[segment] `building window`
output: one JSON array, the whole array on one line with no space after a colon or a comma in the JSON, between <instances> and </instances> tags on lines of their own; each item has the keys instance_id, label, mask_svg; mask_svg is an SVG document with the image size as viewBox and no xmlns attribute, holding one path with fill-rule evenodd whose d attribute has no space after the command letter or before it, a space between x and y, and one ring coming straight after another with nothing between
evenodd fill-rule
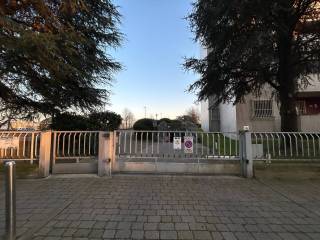
<instances>
[{"instance_id":1,"label":"building window","mask_svg":"<svg viewBox=\"0 0 320 240\"><path fill-rule=\"evenodd\" d=\"M273 105L272 100L254 100L253 103L253 117L256 118L268 118L273 117Z\"/></svg>"}]
</instances>

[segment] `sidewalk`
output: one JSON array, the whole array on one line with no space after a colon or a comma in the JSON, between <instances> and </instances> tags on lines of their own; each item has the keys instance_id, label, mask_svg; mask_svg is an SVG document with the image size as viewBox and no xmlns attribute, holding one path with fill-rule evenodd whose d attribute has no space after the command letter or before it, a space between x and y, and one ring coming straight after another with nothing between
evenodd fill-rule
<instances>
[{"instance_id":1,"label":"sidewalk","mask_svg":"<svg viewBox=\"0 0 320 240\"><path fill-rule=\"evenodd\" d=\"M250 180L234 177L202 177L180 176L116 176L112 178L87 177L53 178L37 180L18 180L17 202L18 234L21 239L224 239L228 240L273 239L281 240L298 239L320 239L320 180L287 181L267 180ZM4 234L4 199L3 188L1 188L0 199L0 235Z\"/></svg>"}]
</instances>

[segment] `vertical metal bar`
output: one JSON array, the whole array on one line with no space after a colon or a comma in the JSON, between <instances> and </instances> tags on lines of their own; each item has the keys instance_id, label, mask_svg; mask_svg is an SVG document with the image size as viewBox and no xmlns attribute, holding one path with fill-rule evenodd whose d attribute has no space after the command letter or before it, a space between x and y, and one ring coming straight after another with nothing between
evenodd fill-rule
<instances>
[{"instance_id":1,"label":"vertical metal bar","mask_svg":"<svg viewBox=\"0 0 320 240\"><path fill-rule=\"evenodd\" d=\"M118 154L120 157L121 153L121 136L122 132L120 130L119 135L118 140L119 138L118 143Z\"/></svg>"},{"instance_id":2,"label":"vertical metal bar","mask_svg":"<svg viewBox=\"0 0 320 240\"><path fill-rule=\"evenodd\" d=\"M96 155L97 149L98 147L96 143L97 142L98 134L100 133L97 132L95 133L94 134L93 149L93 154Z\"/></svg>"},{"instance_id":3,"label":"vertical metal bar","mask_svg":"<svg viewBox=\"0 0 320 240\"><path fill-rule=\"evenodd\" d=\"M278 138L278 151L280 157L281 155L281 139L278 133L276 134Z\"/></svg>"},{"instance_id":4,"label":"vertical metal bar","mask_svg":"<svg viewBox=\"0 0 320 240\"><path fill-rule=\"evenodd\" d=\"M137 149L137 140L138 142L137 132L135 132L135 153L134 154L136 155L138 150Z\"/></svg>"},{"instance_id":5,"label":"vertical metal bar","mask_svg":"<svg viewBox=\"0 0 320 240\"><path fill-rule=\"evenodd\" d=\"M205 134L201 133L201 146L202 144L201 149L201 157L203 157L204 153L204 145L203 147L204 143L204 135Z\"/></svg>"},{"instance_id":6,"label":"vertical metal bar","mask_svg":"<svg viewBox=\"0 0 320 240\"><path fill-rule=\"evenodd\" d=\"M221 145L220 142L221 144L220 139L220 133L218 133L218 155L220 158L221 154Z\"/></svg>"},{"instance_id":7,"label":"vertical metal bar","mask_svg":"<svg viewBox=\"0 0 320 240\"><path fill-rule=\"evenodd\" d=\"M78 152L79 156L81 155L81 138L82 134L80 131L79 136Z\"/></svg>"},{"instance_id":8,"label":"vertical metal bar","mask_svg":"<svg viewBox=\"0 0 320 240\"><path fill-rule=\"evenodd\" d=\"M149 136L149 132L146 132L146 155L148 155L148 150L149 138L148 140Z\"/></svg>"},{"instance_id":9,"label":"vertical metal bar","mask_svg":"<svg viewBox=\"0 0 320 240\"><path fill-rule=\"evenodd\" d=\"M274 137L273 133L270 133L270 134L272 141L272 155L274 158L275 154L275 144Z\"/></svg>"},{"instance_id":10,"label":"vertical metal bar","mask_svg":"<svg viewBox=\"0 0 320 240\"><path fill-rule=\"evenodd\" d=\"M55 130L53 140L53 167L55 165L56 159L56 149L57 137L57 133Z\"/></svg>"},{"instance_id":11,"label":"vertical metal bar","mask_svg":"<svg viewBox=\"0 0 320 240\"><path fill-rule=\"evenodd\" d=\"M75 148L76 149L75 145L76 141L76 137L77 133L74 133L73 142L73 156L77 155L76 154Z\"/></svg>"},{"instance_id":12,"label":"vertical metal bar","mask_svg":"<svg viewBox=\"0 0 320 240\"><path fill-rule=\"evenodd\" d=\"M160 138L160 134L158 131L157 138L158 138L157 141L157 150L158 158L160 154L159 150Z\"/></svg>"},{"instance_id":13,"label":"vertical metal bar","mask_svg":"<svg viewBox=\"0 0 320 240\"><path fill-rule=\"evenodd\" d=\"M239 141L239 137L238 133L234 134L236 135L235 142L235 155L237 158L239 154L238 153L238 147Z\"/></svg>"},{"instance_id":14,"label":"vertical metal bar","mask_svg":"<svg viewBox=\"0 0 320 240\"><path fill-rule=\"evenodd\" d=\"M132 137L133 133L131 130L130 134L130 138L129 149L130 153L129 153L131 157L132 151Z\"/></svg>"},{"instance_id":15,"label":"vertical metal bar","mask_svg":"<svg viewBox=\"0 0 320 240\"><path fill-rule=\"evenodd\" d=\"M125 132L124 135L124 143L123 150L124 154L126 154L126 150L127 140L127 132Z\"/></svg>"},{"instance_id":16,"label":"vertical metal bar","mask_svg":"<svg viewBox=\"0 0 320 240\"><path fill-rule=\"evenodd\" d=\"M90 131L89 136L88 146L89 144L88 153L89 157L91 154L91 138L92 134Z\"/></svg>"},{"instance_id":17,"label":"vertical metal bar","mask_svg":"<svg viewBox=\"0 0 320 240\"><path fill-rule=\"evenodd\" d=\"M23 138L23 157L26 157L26 153L25 155L26 149L26 139L27 133L26 133ZM12 151L11 154L12 156Z\"/></svg>"},{"instance_id":18,"label":"vertical metal bar","mask_svg":"<svg viewBox=\"0 0 320 240\"><path fill-rule=\"evenodd\" d=\"M231 146L232 142L231 134L229 134L229 159L231 157L232 153L232 144Z\"/></svg>"},{"instance_id":19,"label":"vertical metal bar","mask_svg":"<svg viewBox=\"0 0 320 240\"><path fill-rule=\"evenodd\" d=\"M196 156L198 156L198 135L197 131L195 135L196 149Z\"/></svg>"},{"instance_id":20,"label":"vertical metal bar","mask_svg":"<svg viewBox=\"0 0 320 240\"><path fill-rule=\"evenodd\" d=\"M86 143L87 133L88 132L84 133L84 140L83 151L83 155L86 156Z\"/></svg>"},{"instance_id":21,"label":"vertical metal bar","mask_svg":"<svg viewBox=\"0 0 320 240\"><path fill-rule=\"evenodd\" d=\"M167 145L167 149L166 147L167 150L166 150L168 154L168 158L170 155L170 151L169 147L170 149L169 144L165 144ZM170 140L171 134L172 133L168 132L168 141L170 144Z\"/></svg>"},{"instance_id":22,"label":"vertical metal bar","mask_svg":"<svg viewBox=\"0 0 320 240\"><path fill-rule=\"evenodd\" d=\"M210 146L209 139L209 135L207 132L207 159L210 154Z\"/></svg>"},{"instance_id":23,"label":"vertical metal bar","mask_svg":"<svg viewBox=\"0 0 320 240\"><path fill-rule=\"evenodd\" d=\"M295 143L296 147L296 155L298 158L299 154L298 145L298 140L296 134L294 134L295 140L296 145Z\"/></svg>"},{"instance_id":24,"label":"vertical metal bar","mask_svg":"<svg viewBox=\"0 0 320 240\"><path fill-rule=\"evenodd\" d=\"M143 132L141 132L141 155L142 157L143 149Z\"/></svg>"},{"instance_id":25,"label":"vertical metal bar","mask_svg":"<svg viewBox=\"0 0 320 240\"><path fill-rule=\"evenodd\" d=\"M56 156L58 156L59 158L60 154L60 150L59 152L60 144L60 134L62 133L58 133L57 138L57 152L56 150L57 154Z\"/></svg>"},{"instance_id":26,"label":"vertical metal bar","mask_svg":"<svg viewBox=\"0 0 320 240\"><path fill-rule=\"evenodd\" d=\"M213 148L213 153L212 151L214 157L215 151L215 140L214 135L215 133L212 134L213 144L212 142Z\"/></svg>"},{"instance_id":27,"label":"vertical metal bar","mask_svg":"<svg viewBox=\"0 0 320 240\"><path fill-rule=\"evenodd\" d=\"M310 148L309 139L307 134L304 134L305 138L306 136L307 142L307 149L308 157L310 157Z\"/></svg>"},{"instance_id":28,"label":"vertical metal bar","mask_svg":"<svg viewBox=\"0 0 320 240\"><path fill-rule=\"evenodd\" d=\"M153 157L154 149L154 143L153 145L154 141L154 132L150 133L152 134L151 139L152 143L151 148L152 148L151 153Z\"/></svg>"},{"instance_id":29,"label":"vertical metal bar","mask_svg":"<svg viewBox=\"0 0 320 240\"><path fill-rule=\"evenodd\" d=\"M284 156L287 156L286 144L287 146L285 134L282 133L281 135L283 136L284 144Z\"/></svg>"},{"instance_id":30,"label":"vertical metal bar","mask_svg":"<svg viewBox=\"0 0 320 240\"><path fill-rule=\"evenodd\" d=\"M290 133L288 134L289 138L290 150L290 154L292 158L293 155L292 146L292 142Z\"/></svg>"},{"instance_id":31,"label":"vertical metal bar","mask_svg":"<svg viewBox=\"0 0 320 240\"><path fill-rule=\"evenodd\" d=\"M16 182L15 167L15 163L14 161L10 161L5 163L5 187L6 197L5 202L6 210L5 208L6 216L6 239L8 240L12 240L16 239Z\"/></svg>"},{"instance_id":32,"label":"vertical metal bar","mask_svg":"<svg viewBox=\"0 0 320 240\"><path fill-rule=\"evenodd\" d=\"M66 133L63 134L62 147L62 156L65 156L65 137Z\"/></svg>"},{"instance_id":33,"label":"vertical metal bar","mask_svg":"<svg viewBox=\"0 0 320 240\"><path fill-rule=\"evenodd\" d=\"M268 156L270 156L269 145L269 140L268 133L265 133L266 138L267 142L267 152Z\"/></svg>"},{"instance_id":34,"label":"vertical metal bar","mask_svg":"<svg viewBox=\"0 0 320 240\"><path fill-rule=\"evenodd\" d=\"M315 158L316 154L315 147L315 143L313 134L310 134L311 138L312 138L313 148L313 153L315 154L313 154Z\"/></svg>"},{"instance_id":35,"label":"vertical metal bar","mask_svg":"<svg viewBox=\"0 0 320 240\"><path fill-rule=\"evenodd\" d=\"M35 145L35 156L37 159L38 155L38 143L39 133L36 134Z\"/></svg>"},{"instance_id":36,"label":"vertical metal bar","mask_svg":"<svg viewBox=\"0 0 320 240\"><path fill-rule=\"evenodd\" d=\"M68 156L70 156L70 147L71 137L71 133L69 133L68 136Z\"/></svg>"},{"instance_id":37,"label":"vertical metal bar","mask_svg":"<svg viewBox=\"0 0 320 240\"><path fill-rule=\"evenodd\" d=\"M301 148L302 146L301 150L302 152L302 156L304 156L304 147L303 138L301 134L299 134L301 142Z\"/></svg>"},{"instance_id":38,"label":"vertical metal bar","mask_svg":"<svg viewBox=\"0 0 320 240\"><path fill-rule=\"evenodd\" d=\"M32 135L31 140L31 146L30 159L30 163L33 164L34 156L34 148L35 144L34 143L35 139L34 135L36 134L34 133L30 134Z\"/></svg>"},{"instance_id":39,"label":"vertical metal bar","mask_svg":"<svg viewBox=\"0 0 320 240\"><path fill-rule=\"evenodd\" d=\"M226 137L224 133L223 135L223 140L224 138L223 143L223 147L224 155L222 156L226 157Z\"/></svg>"}]
</instances>

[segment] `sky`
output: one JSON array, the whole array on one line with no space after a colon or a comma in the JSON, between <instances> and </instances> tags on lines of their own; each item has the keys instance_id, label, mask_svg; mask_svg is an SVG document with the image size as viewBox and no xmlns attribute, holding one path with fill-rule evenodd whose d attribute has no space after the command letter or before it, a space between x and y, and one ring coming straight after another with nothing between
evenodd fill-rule
<instances>
[{"instance_id":1,"label":"sky","mask_svg":"<svg viewBox=\"0 0 320 240\"><path fill-rule=\"evenodd\" d=\"M183 114L194 105L196 98L194 94L187 92L188 86L198 78L194 73L185 71L182 66L185 57L199 57L200 53L200 48L198 44L193 41L193 35L190 30L188 23L184 18L191 10L191 0L113 0L114 4L119 6L119 10L122 15L122 23L120 26L120 30L125 36L122 46L116 50L111 51L112 56L124 66L123 70L115 75L115 80L111 89L110 104L107 109L121 114L126 107L133 112L136 119L143 118L146 110L147 117L165 117L174 118L179 115Z\"/></svg>"}]
</instances>

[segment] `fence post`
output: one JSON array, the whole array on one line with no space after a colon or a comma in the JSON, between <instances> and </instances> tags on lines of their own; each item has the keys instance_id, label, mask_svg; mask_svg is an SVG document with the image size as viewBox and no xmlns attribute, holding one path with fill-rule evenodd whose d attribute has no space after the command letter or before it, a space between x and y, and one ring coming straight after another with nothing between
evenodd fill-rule
<instances>
[{"instance_id":1,"label":"fence post","mask_svg":"<svg viewBox=\"0 0 320 240\"><path fill-rule=\"evenodd\" d=\"M40 143L39 162L39 175L42 177L48 177L50 173L50 168L51 152L52 136L52 132L50 131L44 131L46 132L41 132L40 137Z\"/></svg>"},{"instance_id":2,"label":"fence post","mask_svg":"<svg viewBox=\"0 0 320 240\"><path fill-rule=\"evenodd\" d=\"M15 163L14 161L10 161L5 163L5 194L6 194L5 198L6 226L6 239L11 240L17 239L16 238L16 187L15 180L16 182L15 167Z\"/></svg>"},{"instance_id":3,"label":"fence post","mask_svg":"<svg viewBox=\"0 0 320 240\"><path fill-rule=\"evenodd\" d=\"M105 176L111 176L112 172L111 165L111 160L113 152L113 133L111 132L104 132L100 131L99 134L99 144L98 163L98 176L102 177Z\"/></svg>"},{"instance_id":4,"label":"fence post","mask_svg":"<svg viewBox=\"0 0 320 240\"><path fill-rule=\"evenodd\" d=\"M254 174L253 173L253 162L252 149L252 145L251 132L246 130L247 131L240 131L240 151L241 171L241 175L244 177L248 178L252 178Z\"/></svg>"}]
</instances>

